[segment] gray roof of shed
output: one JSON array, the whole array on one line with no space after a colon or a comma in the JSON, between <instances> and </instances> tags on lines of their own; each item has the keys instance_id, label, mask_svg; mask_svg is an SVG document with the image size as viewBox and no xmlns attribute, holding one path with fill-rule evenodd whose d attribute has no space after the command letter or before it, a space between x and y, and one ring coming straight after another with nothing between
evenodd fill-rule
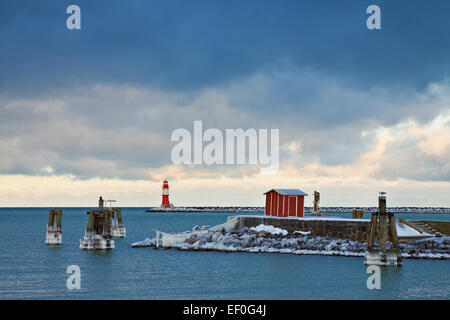
<instances>
[{"instance_id":1,"label":"gray roof of shed","mask_svg":"<svg viewBox=\"0 0 450 320\"><path fill-rule=\"evenodd\" d=\"M295 196L307 196L309 195L299 189L272 189L264 193L265 194L270 193L268 192L274 191L282 195Z\"/></svg>"}]
</instances>

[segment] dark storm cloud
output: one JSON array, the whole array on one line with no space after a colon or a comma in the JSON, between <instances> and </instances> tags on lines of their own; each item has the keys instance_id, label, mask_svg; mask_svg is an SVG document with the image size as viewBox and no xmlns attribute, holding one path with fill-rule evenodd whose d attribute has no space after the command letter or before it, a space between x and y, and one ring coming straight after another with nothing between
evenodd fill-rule
<instances>
[{"instance_id":1,"label":"dark storm cloud","mask_svg":"<svg viewBox=\"0 0 450 320\"><path fill-rule=\"evenodd\" d=\"M450 10L450 2L443 1L375 1L382 9L382 31L370 31L365 27L366 9L374 1L249 1L243 0L221 1L75 1L82 9L82 31L70 31L65 28L66 8L74 1L15 1L7 0L0 3L0 87L9 92L38 92L56 87L99 82L148 84L178 89L191 89L213 86L239 78L263 69L276 68L282 60L296 68L308 67L326 74L341 77L358 86L389 85L425 86L431 81L440 81L450 70L449 56L450 40L447 35L450 25L447 15Z\"/></svg>"}]
</instances>

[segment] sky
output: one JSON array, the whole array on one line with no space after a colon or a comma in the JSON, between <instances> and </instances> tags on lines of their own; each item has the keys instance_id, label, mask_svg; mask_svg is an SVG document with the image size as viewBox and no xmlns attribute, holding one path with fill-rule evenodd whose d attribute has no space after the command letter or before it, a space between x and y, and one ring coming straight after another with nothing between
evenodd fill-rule
<instances>
[{"instance_id":1,"label":"sky","mask_svg":"<svg viewBox=\"0 0 450 320\"><path fill-rule=\"evenodd\" d=\"M116 199L119 206L160 206L162 179L169 179L171 201L176 205L235 205L264 206L264 191L274 188L298 188L309 194L305 204L311 207L313 190L321 191L321 206L376 206L378 191L387 191L388 206L450 206L450 37L450 1L380 1L350 0L346 1L200 0L182 1L28 0L5 0L0 2L0 206L95 206L100 195L107 199ZM195 120L202 120L204 129L279 129L280 165L276 175L262 175L258 165L186 165L173 163L171 133L180 127L192 131ZM66 26L67 6L77 4L81 10L81 30L69 30ZM368 30L366 8L374 4L381 8L381 30Z\"/></svg>"}]
</instances>

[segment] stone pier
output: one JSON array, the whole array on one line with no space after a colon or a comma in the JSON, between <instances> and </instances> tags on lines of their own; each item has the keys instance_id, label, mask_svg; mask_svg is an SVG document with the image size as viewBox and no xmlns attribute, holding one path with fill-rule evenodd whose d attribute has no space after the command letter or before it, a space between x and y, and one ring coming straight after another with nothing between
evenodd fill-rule
<instances>
[{"instance_id":1,"label":"stone pier","mask_svg":"<svg viewBox=\"0 0 450 320\"><path fill-rule=\"evenodd\" d=\"M325 218L318 217L310 218L306 217L302 218L283 218L263 216L237 216L238 221L236 226L238 230L244 227L254 227L261 224L274 226L286 230L290 233L297 231L310 232L311 235L316 236L332 237L357 241L367 241L369 228L370 224L370 220L362 219L345 219L329 217Z\"/></svg>"}]
</instances>

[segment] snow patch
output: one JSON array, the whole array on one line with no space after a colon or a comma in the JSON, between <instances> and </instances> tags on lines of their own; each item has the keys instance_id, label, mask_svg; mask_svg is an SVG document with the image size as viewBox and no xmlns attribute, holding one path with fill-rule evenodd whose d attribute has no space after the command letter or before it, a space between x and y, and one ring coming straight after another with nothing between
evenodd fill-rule
<instances>
[{"instance_id":1,"label":"snow patch","mask_svg":"<svg viewBox=\"0 0 450 320\"><path fill-rule=\"evenodd\" d=\"M156 239L153 239L145 238L145 240L132 243L131 247L148 247L156 245Z\"/></svg>"},{"instance_id":2,"label":"snow patch","mask_svg":"<svg viewBox=\"0 0 450 320\"><path fill-rule=\"evenodd\" d=\"M307 231L294 231L294 234L308 235L312 233L309 231L305 232Z\"/></svg>"},{"instance_id":3,"label":"snow patch","mask_svg":"<svg viewBox=\"0 0 450 320\"><path fill-rule=\"evenodd\" d=\"M288 231L280 228L275 227L271 225L267 225L261 224L255 227L252 227L249 229L259 233L260 232L267 232L271 234L278 235L283 235L283 236L288 234Z\"/></svg>"},{"instance_id":4,"label":"snow patch","mask_svg":"<svg viewBox=\"0 0 450 320\"><path fill-rule=\"evenodd\" d=\"M421 233L414 229L402 223L397 223L396 225L397 229L397 233L398 237L405 237L430 236L430 237L433 236L427 233Z\"/></svg>"}]
</instances>

